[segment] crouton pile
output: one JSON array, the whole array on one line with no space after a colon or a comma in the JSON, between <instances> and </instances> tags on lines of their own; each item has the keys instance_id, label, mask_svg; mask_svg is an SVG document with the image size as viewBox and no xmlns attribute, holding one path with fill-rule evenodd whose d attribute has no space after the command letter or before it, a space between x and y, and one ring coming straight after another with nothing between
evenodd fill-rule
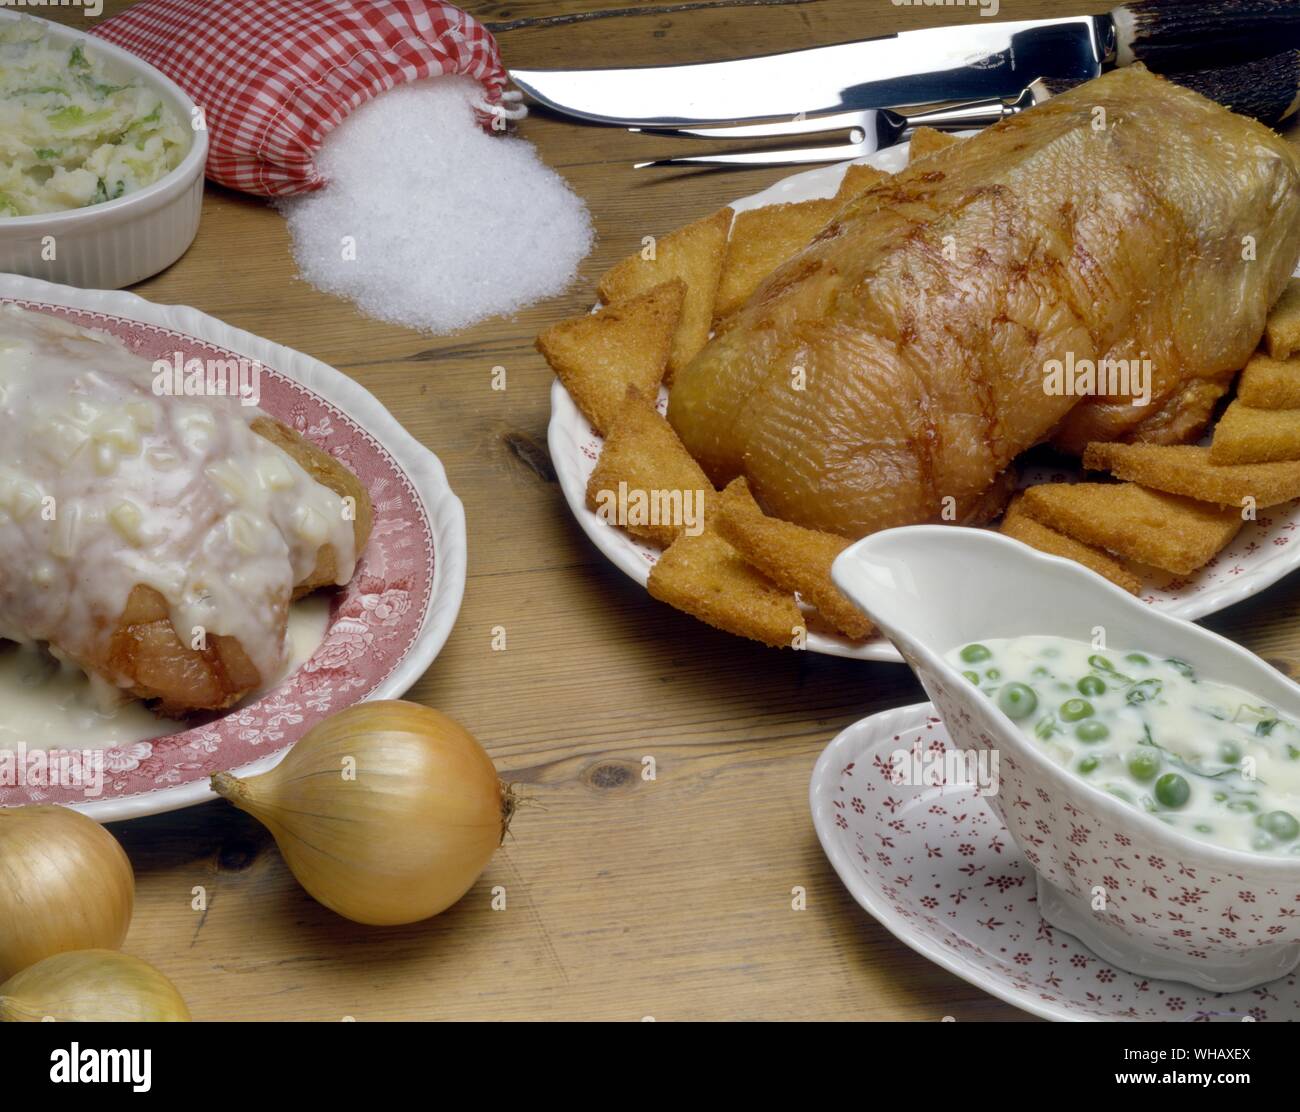
<instances>
[{"instance_id":1,"label":"crouton pile","mask_svg":"<svg viewBox=\"0 0 1300 1112\"><path fill-rule=\"evenodd\" d=\"M1037 485L1025 491L1010 507L1001 527L1005 534L1044 551L1077 560L1136 595L1142 583L1124 560L1184 576L1199 570L1229 544L1255 512L1300 498L1300 280L1292 282L1268 319L1263 345L1239 376L1237 394L1215 426L1209 446L1097 443L1089 444L1081 461L1086 470L1107 472L1120 482Z\"/></svg>"},{"instance_id":2,"label":"crouton pile","mask_svg":"<svg viewBox=\"0 0 1300 1112\"><path fill-rule=\"evenodd\" d=\"M720 629L779 647L804 647L810 626L860 641L872 635L870 624L830 580L830 565L850 541L766 516L741 478L717 492L659 410L660 387L697 354L710 337L780 264L806 246L842 205L889 175L868 166L849 166L835 198L766 206L735 215L729 207L654 241L653 246L616 264L599 282L600 309L560 322L543 332L535 343L604 444L587 488L588 505L598 512L629 492L650 501L656 495L697 496L702 518L694 528L678 514L627 514L616 523L637 538L664 550L649 574L650 594Z\"/></svg>"}]
</instances>

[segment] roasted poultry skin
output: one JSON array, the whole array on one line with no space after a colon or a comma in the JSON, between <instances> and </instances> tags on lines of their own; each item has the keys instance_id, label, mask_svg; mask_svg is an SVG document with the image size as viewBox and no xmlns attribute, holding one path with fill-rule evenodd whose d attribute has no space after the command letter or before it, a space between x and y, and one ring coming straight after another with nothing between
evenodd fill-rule
<instances>
[{"instance_id":1,"label":"roasted poultry skin","mask_svg":"<svg viewBox=\"0 0 1300 1112\"><path fill-rule=\"evenodd\" d=\"M855 539L881 528L945 518L948 507L975 504L1022 451L1047 440L1076 453L1090 440L1185 440L1197 436L1229 374L1244 365L1300 255L1300 162L1292 148L1267 128L1134 66L1111 73L935 155L854 199L805 250L778 269L674 381L668 419L717 486L743 474L768 513ZM1151 402L1137 407L1128 396L1082 397L1045 391L1045 366L1066 358L1150 360Z\"/></svg>"}]
</instances>

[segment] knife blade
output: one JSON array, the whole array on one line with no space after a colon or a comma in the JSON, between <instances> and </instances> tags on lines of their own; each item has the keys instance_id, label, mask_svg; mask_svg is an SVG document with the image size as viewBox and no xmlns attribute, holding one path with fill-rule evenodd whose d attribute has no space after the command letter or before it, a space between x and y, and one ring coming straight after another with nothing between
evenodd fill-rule
<instances>
[{"instance_id":1,"label":"knife blade","mask_svg":"<svg viewBox=\"0 0 1300 1112\"><path fill-rule=\"evenodd\" d=\"M863 110L822 116L794 122L788 120L717 127L710 126L670 129L629 129L650 137L763 140L847 131L851 140L846 144L790 149L763 147L756 149L727 149L703 155L678 155L634 164L635 169L670 167L741 168L810 164L857 159L900 141L920 126L952 131L986 127L1008 116L1034 107L1071 86L1065 81L1053 88L1047 81L1037 81L1015 102L1000 100L950 105L909 113L902 109ZM1270 57L1211 70L1165 73L1164 78L1274 128L1300 111L1300 50L1291 49Z\"/></svg>"},{"instance_id":2,"label":"knife blade","mask_svg":"<svg viewBox=\"0 0 1300 1112\"><path fill-rule=\"evenodd\" d=\"M512 70L514 82L537 103L566 115L601 124L648 127L720 123L1014 96L1036 79L1072 84L1095 77L1113 65L1142 61L1159 70L1202 70L1269 55L1300 44L1300 4L1294 0L1135 0L1104 15L966 25L910 31L860 41L729 61L681 65L579 70Z\"/></svg>"},{"instance_id":3,"label":"knife blade","mask_svg":"<svg viewBox=\"0 0 1300 1112\"><path fill-rule=\"evenodd\" d=\"M716 63L585 70L511 70L513 82L536 102L561 113L598 123L646 127L746 120L936 102L975 100L1014 96L1039 76L1071 81L1093 78L1115 59L1114 28L1109 16L1091 16L910 31L863 41Z\"/></svg>"}]
</instances>

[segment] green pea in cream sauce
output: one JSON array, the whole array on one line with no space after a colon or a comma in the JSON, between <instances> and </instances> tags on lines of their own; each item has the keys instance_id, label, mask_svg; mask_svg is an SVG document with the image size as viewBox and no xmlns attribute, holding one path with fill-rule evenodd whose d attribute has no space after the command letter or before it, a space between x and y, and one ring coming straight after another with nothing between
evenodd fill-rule
<instances>
[{"instance_id":1,"label":"green pea in cream sauce","mask_svg":"<svg viewBox=\"0 0 1300 1112\"><path fill-rule=\"evenodd\" d=\"M1186 662L1141 652L1097 651L1087 643L1036 635L966 644L953 649L946 657L1050 757L1083 779L1193 838L1237 850L1270 855L1300 855L1300 727L1247 692L1200 678Z\"/></svg>"}]
</instances>

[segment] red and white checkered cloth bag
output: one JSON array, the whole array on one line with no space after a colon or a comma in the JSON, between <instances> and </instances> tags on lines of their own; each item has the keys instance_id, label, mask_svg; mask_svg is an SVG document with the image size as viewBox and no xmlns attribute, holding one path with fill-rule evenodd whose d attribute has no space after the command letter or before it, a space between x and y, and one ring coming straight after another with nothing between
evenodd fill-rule
<instances>
[{"instance_id":1,"label":"red and white checkered cloth bag","mask_svg":"<svg viewBox=\"0 0 1300 1112\"><path fill-rule=\"evenodd\" d=\"M206 170L210 179L235 189L267 196L284 196L317 189L326 183L313 162L323 137L361 104L399 84L432 76L455 74L473 77L483 86L480 120L522 115L516 94L505 93L507 78L492 34L459 7L433 0L145 0L99 26L93 33L148 61L178 84L203 111L211 145Z\"/></svg>"}]
</instances>

